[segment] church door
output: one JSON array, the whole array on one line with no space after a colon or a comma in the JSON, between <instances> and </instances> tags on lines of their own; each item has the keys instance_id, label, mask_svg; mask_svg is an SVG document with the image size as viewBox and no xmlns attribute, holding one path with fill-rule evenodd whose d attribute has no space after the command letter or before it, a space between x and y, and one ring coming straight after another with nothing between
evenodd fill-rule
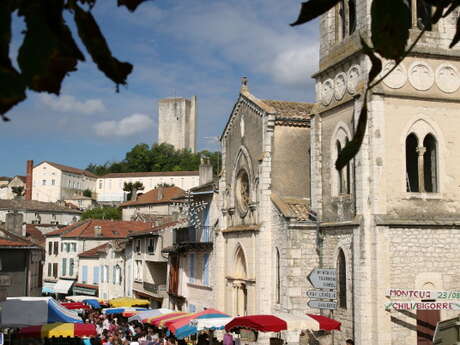
<instances>
[{"instance_id":1,"label":"church door","mask_svg":"<svg viewBox=\"0 0 460 345\"><path fill-rule=\"evenodd\" d=\"M417 310L417 345L433 345L432 339L434 334L437 323L440 321L440 311L438 310L432 311L434 310Z\"/></svg>"}]
</instances>

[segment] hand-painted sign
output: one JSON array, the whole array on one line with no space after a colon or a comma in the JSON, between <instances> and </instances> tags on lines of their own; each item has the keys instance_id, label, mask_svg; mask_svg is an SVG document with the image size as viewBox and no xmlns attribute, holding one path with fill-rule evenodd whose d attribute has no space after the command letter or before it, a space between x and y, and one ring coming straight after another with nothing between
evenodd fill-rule
<instances>
[{"instance_id":1,"label":"hand-painted sign","mask_svg":"<svg viewBox=\"0 0 460 345\"><path fill-rule=\"evenodd\" d=\"M307 302L307 303L310 308L325 309L335 310L337 308L337 304L336 302L332 302L313 300L311 300Z\"/></svg>"},{"instance_id":2,"label":"hand-painted sign","mask_svg":"<svg viewBox=\"0 0 460 345\"><path fill-rule=\"evenodd\" d=\"M400 301L396 302L390 302L385 305L385 309L390 309L392 308L398 310L460 310L460 303L454 302L431 302L409 301Z\"/></svg>"},{"instance_id":3,"label":"hand-painted sign","mask_svg":"<svg viewBox=\"0 0 460 345\"><path fill-rule=\"evenodd\" d=\"M326 269L314 268L307 278L310 282L314 288L325 289L336 289L336 269Z\"/></svg>"},{"instance_id":4,"label":"hand-painted sign","mask_svg":"<svg viewBox=\"0 0 460 345\"><path fill-rule=\"evenodd\" d=\"M414 298L423 300L428 299L443 299L445 300L460 299L460 291L452 291L430 290L422 290L400 289L388 289L385 295L389 297L406 298Z\"/></svg>"},{"instance_id":5,"label":"hand-painted sign","mask_svg":"<svg viewBox=\"0 0 460 345\"><path fill-rule=\"evenodd\" d=\"M306 296L311 298L322 299L336 299L336 291L332 291L316 290L310 290L306 292Z\"/></svg>"}]
</instances>

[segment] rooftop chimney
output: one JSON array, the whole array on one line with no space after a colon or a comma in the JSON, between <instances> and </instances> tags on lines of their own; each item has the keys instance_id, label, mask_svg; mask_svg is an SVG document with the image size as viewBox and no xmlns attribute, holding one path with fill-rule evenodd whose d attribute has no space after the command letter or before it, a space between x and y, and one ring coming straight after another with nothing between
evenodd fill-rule
<instances>
[{"instance_id":1,"label":"rooftop chimney","mask_svg":"<svg viewBox=\"0 0 460 345\"><path fill-rule=\"evenodd\" d=\"M97 226L94 227L95 235L97 237L102 237L102 227L97 225Z\"/></svg>"},{"instance_id":2,"label":"rooftop chimney","mask_svg":"<svg viewBox=\"0 0 460 345\"><path fill-rule=\"evenodd\" d=\"M213 181L213 168L209 158L210 157L202 156L200 160L199 173L199 185L202 185Z\"/></svg>"},{"instance_id":3,"label":"rooftop chimney","mask_svg":"<svg viewBox=\"0 0 460 345\"><path fill-rule=\"evenodd\" d=\"M6 214L6 218L5 229L10 232L15 234L16 235L25 237L25 227L23 227L23 214L17 212L13 213L12 214L11 212Z\"/></svg>"},{"instance_id":4,"label":"rooftop chimney","mask_svg":"<svg viewBox=\"0 0 460 345\"><path fill-rule=\"evenodd\" d=\"M33 165L33 160L27 160L26 167L26 177L25 196L25 200L32 200L32 193Z\"/></svg>"}]
</instances>

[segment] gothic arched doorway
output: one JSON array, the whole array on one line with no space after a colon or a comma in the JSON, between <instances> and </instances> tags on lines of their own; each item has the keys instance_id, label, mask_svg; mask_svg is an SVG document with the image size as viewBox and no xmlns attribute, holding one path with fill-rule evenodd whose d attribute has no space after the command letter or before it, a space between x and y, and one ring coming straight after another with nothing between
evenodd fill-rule
<instances>
[{"instance_id":1,"label":"gothic arched doorway","mask_svg":"<svg viewBox=\"0 0 460 345\"><path fill-rule=\"evenodd\" d=\"M241 247L239 246L235 253L235 265L234 278L237 279L233 282L234 298L234 310L235 314L240 316L247 315L247 307L248 297L246 284L247 274L247 268L246 259L243 251Z\"/></svg>"}]
</instances>

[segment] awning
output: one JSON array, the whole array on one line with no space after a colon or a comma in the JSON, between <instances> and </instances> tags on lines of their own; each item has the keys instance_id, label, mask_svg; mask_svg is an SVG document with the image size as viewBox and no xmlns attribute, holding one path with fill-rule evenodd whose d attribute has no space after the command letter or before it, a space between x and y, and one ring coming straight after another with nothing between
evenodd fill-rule
<instances>
[{"instance_id":1,"label":"awning","mask_svg":"<svg viewBox=\"0 0 460 345\"><path fill-rule=\"evenodd\" d=\"M47 293L51 294L55 293L55 290L54 290L56 283L52 282L43 282L42 291L42 293Z\"/></svg>"},{"instance_id":2,"label":"awning","mask_svg":"<svg viewBox=\"0 0 460 345\"><path fill-rule=\"evenodd\" d=\"M143 299L138 299L130 297L121 297L119 298L114 298L109 301L110 306L115 308L122 307L130 307L144 305L149 305L150 301Z\"/></svg>"},{"instance_id":3,"label":"awning","mask_svg":"<svg viewBox=\"0 0 460 345\"><path fill-rule=\"evenodd\" d=\"M56 323L40 326L32 326L23 328L19 330L19 336L30 338L39 338L62 337L88 337L97 335L96 328L95 324L84 324L62 323Z\"/></svg>"},{"instance_id":4,"label":"awning","mask_svg":"<svg viewBox=\"0 0 460 345\"><path fill-rule=\"evenodd\" d=\"M98 291L98 287L94 288L78 286L75 283L72 290L74 294L82 294L87 296L85 296L86 300L89 296L96 296Z\"/></svg>"},{"instance_id":5,"label":"awning","mask_svg":"<svg viewBox=\"0 0 460 345\"><path fill-rule=\"evenodd\" d=\"M304 330L308 329L313 331L326 330L340 330L341 323L333 319L320 315L311 314L301 315L295 315L287 313L277 313L276 316L286 321L287 322L288 330Z\"/></svg>"},{"instance_id":6,"label":"awning","mask_svg":"<svg viewBox=\"0 0 460 345\"><path fill-rule=\"evenodd\" d=\"M64 302L60 304L70 310L80 309L84 309L86 310L91 308L87 305L81 302Z\"/></svg>"},{"instance_id":7,"label":"awning","mask_svg":"<svg viewBox=\"0 0 460 345\"><path fill-rule=\"evenodd\" d=\"M54 291L57 293L67 294L69 291L69 290L75 281L73 280L67 280L59 279L54 288Z\"/></svg>"},{"instance_id":8,"label":"awning","mask_svg":"<svg viewBox=\"0 0 460 345\"><path fill-rule=\"evenodd\" d=\"M249 315L251 316L236 317L224 327L226 331L232 331L240 329L249 329L264 332L279 332L283 330L287 330L287 322L273 315Z\"/></svg>"}]
</instances>

